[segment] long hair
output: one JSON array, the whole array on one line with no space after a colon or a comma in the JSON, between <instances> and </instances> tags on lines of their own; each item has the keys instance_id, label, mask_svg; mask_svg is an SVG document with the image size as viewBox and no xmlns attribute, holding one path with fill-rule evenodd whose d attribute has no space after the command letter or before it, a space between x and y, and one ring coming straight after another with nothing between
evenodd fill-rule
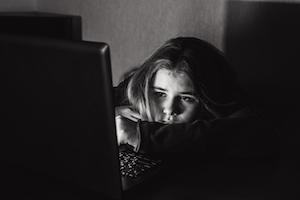
<instances>
[{"instance_id":1,"label":"long hair","mask_svg":"<svg viewBox=\"0 0 300 200\"><path fill-rule=\"evenodd\" d=\"M207 42L197 38L189 37L179 37L167 41L165 44L158 49L137 69L135 71L131 77L127 87L127 95L129 102L138 113L147 121L153 121L153 113L151 113L151 100L150 89L157 70L164 68L186 73L189 76L193 83L201 103L206 110L215 116L220 116L230 107L237 105L237 92L238 90L235 75L222 52Z\"/></svg>"}]
</instances>

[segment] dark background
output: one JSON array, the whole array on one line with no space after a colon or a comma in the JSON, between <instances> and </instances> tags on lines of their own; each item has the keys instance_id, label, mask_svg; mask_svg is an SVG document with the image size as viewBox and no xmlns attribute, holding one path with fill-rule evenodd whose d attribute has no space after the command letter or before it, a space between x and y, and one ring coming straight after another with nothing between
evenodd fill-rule
<instances>
[{"instance_id":1,"label":"dark background","mask_svg":"<svg viewBox=\"0 0 300 200\"><path fill-rule=\"evenodd\" d=\"M260 110L262 114L278 131L280 135L280 168L278 171L278 177L276 181L282 190L282 194L289 196L299 189L299 185L297 183L300 176L298 163L300 150L299 106L300 76L300 4L294 3L246 2L231 1L227 3L226 12L226 26L224 35L225 49L225 53L235 69L239 77L239 82L249 96L249 100Z\"/></svg>"},{"instance_id":2,"label":"dark background","mask_svg":"<svg viewBox=\"0 0 300 200\"><path fill-rule=\"evenodd\" d=\"M227 5L227 14L226 18L227 22L225 32L225 53L238 74L240 84L246 91L249 96L249 100L262 111L265 116L270 119L271 123L280 130L282 142L282 150L289 150L285 153L297 155L299 151L298 147L299 143L299 118L298 114L300 110L299 103L300 81L299 77L300 73L300 4L290 3L248 2L229 1Z\"/></svg>"}]
</instances>

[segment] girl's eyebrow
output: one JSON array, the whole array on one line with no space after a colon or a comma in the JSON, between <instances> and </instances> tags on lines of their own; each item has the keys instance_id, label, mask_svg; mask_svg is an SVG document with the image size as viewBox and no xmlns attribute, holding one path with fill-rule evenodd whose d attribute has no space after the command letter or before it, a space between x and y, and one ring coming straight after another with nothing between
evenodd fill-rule
<instances>
[{"instance_id":1,"label":"girl's eyebrow","mask_svg":"<svg viewBox=\"0 0 300 200\"><path fill-rule=\"evenodd\" d=\"M181 95L186 95L197 96L196 92L192 91L183 91L185 92L180 92ZM167 89L159 87L154 86L150 88L154 90L167 91Z\"/></svg>"},{"instance_id":2,"label":"girl's eyebrow","mask_svg":"<svg viewBox=\"0 0 300 200\"><path fill-rule=\"evenodd\" d=\"M152 87L150 88L152 89L157 90L168 91L166 89L159 87L154 86Z\"/></svg>"}]
</instances>

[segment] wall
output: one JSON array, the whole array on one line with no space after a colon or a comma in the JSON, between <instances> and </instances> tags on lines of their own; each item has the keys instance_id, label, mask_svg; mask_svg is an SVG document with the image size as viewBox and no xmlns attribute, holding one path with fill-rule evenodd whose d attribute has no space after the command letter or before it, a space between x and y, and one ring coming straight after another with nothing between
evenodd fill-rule
<instances>
[{"instance_id":1,"label":"wall","mask_svg":"<svg viewBox=\"0 0 300 200\"><path fill-rule=\"evenodd\" d=\"M35 11L37 7L37 1L39 0L1 0L0 3L0 11Z\"/></svg>"},{"instance_id":2,"label":"wall","mask_svg":"<svg viewBox=\"0 0 300 200\"><path fill-rule=\"evenodd\" d=\"M111 51L114 85L118 82L121 75L130 68L140 63L152 52L166 40L179 35L197 36L209 41L218 47L222 49L223 13L223 5L225 1L221 0L147 0L83 0L38 0L38 10L43 11L81 15L83 22L83 38L87 40L100 41L104 41L109 43L111 47Z\"/></svg>"}]
</instances>

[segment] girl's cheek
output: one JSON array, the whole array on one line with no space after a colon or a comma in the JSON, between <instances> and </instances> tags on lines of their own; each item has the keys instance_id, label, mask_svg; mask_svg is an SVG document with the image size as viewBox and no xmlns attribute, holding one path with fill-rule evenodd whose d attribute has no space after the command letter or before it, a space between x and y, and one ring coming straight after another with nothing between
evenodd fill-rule
<instances>
[{"instance_id":1,"label":"girl's cheek","mask_svg":"<svg viewBox=\"0 0 300 200\"><path fill-rule=\"evenodd\" d=\"M160 115L159 110L159 108L155 102L152 104L151 103L150 111L152 116L155 122L156 121L158 120Z\"/></svg>"}]
</instances>

